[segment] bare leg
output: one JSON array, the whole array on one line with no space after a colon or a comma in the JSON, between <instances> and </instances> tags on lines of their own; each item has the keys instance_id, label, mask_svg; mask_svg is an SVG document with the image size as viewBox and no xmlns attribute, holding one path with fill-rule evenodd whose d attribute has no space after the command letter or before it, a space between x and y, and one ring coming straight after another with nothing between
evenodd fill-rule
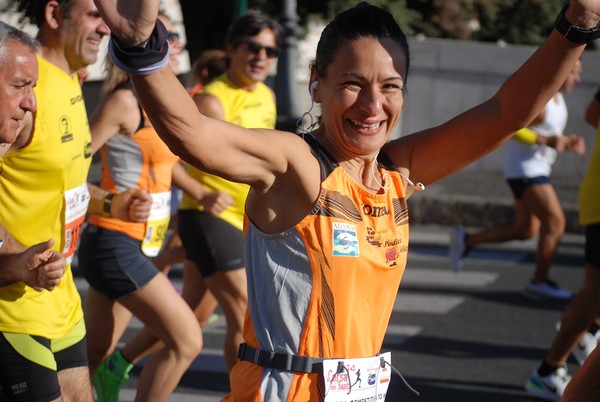
<instances>
[{"instance_id":1,"label":"bare leg","mask_svg":"<svg viewBox=\"0 0 600 402\"><path fill-rule=\"evenodd\" d=\"M92 402L94 401L92 393L89 371L87 367L77 367L58 371L58 377L63 401L76 402Z\"/></svg>"},{"instance_id":2,"label":"bare leg","mask_svg":"<svg viewBox=\"0 0 600 402\"><path fill-rule=\"evenodd\" d=\"M600 268L586 263L586 272L582 289L576 294L567 307L562 317L560 328L545 359L547 363L556 366L565 364L569 355L579 339L594 320L600 306Z\"/></svg>"},{"instance_id":3,"label":"bare leg","mask_svg":"<svg viewBox=\"0 0 600 402\"><path fill-rule=\"evenodd\" d=\"M208 287L216 298L227 319L227 330L224 349L226 363L230 371L237 362L237 352L239 345L243 340L243 326L247 303L247 285L245 268L235 270L223 272L218 271L214 274L204 279ZM196 315L200 314L204 315L208 312L204 312L196 310Z\"/></svg>"},{"instance_id":4,"label":"bare leg","mask_svg":"<svg viewBox=\"0 0 600 402\"><path fill-rule=\"evenodd\" d=\"M153 258L152 262L159 270L165 274L168 274L171 265L178 263L183 262L185 258L185 251L178 233L178 215L173 215L170 221L169 229L172 233L166 240L163 249L159 255Z\"/></svg>"},{"instance_id":5,"label":"bare leg","mask_svg":"<svg viewBox=\"0 0 600 402\"><path fill-rule=\"evenodd\" d=\"M514 199L514 204L515 220L512 226L502 226L489 228L482 231L470 234L467 238L467 247L472 247L486 243L494 243L515 240L523 240L528 239L538 234L540 223L538 219L534 216L532 212L522 200L518 199Z\"/></svg>"},{"instance_id":6,"label":"bare leg","mask_svg":"<svg viewBox=\"0 0 600 402\"><path fill-rule=\"evenodd\" d=\"M538 283L546 280L560 241L565 229L565 217L559 200L554 188L551 184L539 184L530 186L525 189L523 200L527 207L534 213L541 223L539 237L536 259L536 266L533 277L533 281Z\"/></svg>"},{"instance_id":7,"label":"bare leg","mask_svg":"<svg viewBox=\"0 0 600 402\"><path fill-rule=\"evenodd\" d=\"M208 288L199 270L195 264L189 260L185 260L183 275L184 280L182 297L193 310L199 323L202 327L206 324L218 305L218 301L213 294Z\"/></svg>"},{"instance_id":8,"label":"bare leg","mask_svg":"<svg viewBox=\"0 0 600 402\"><path fill-rule=\"evenodd\" d=\"M160 274L155 276L147 285L132 294L123 297L118 300L146 325L164 344L164 348L153 355L143 369L139 380L136 401L165 401L174 389L191 362L200 352L202 345L202 337L200 328L196 321L192 312L185 302L175 291L165 275Z\"/></svg>"},{"instance_id":9,"label":"bare leg","mask_svg":"<svg viewBox=\"0 0 600 402\"><path fill-rule=\"evenodd\" d=\"M196 308L203 312L201 316L195 315L201 327L205 325L217 306L217 301L207 288L195 265L187 260L184 261L183 286L183 298L196 314ZM150 354L159 350L164 346L154 334L145 325L120 351L128 361L134 364Z\"/></svg>"},{"instance_id":10,"label":"bare leg","mask_svg":"<svg viewBox=\"0 0 600 402\"><path fill-rule=\"evenodd\" d=\"M90 374L92 377L98 367L114 350L117 344L127 327L132 315L127 309L117 302L108 298L103 294L90 287L87 294L85 309L85 316L87 339L87 344Z\"/></svg>"}]
</instances>

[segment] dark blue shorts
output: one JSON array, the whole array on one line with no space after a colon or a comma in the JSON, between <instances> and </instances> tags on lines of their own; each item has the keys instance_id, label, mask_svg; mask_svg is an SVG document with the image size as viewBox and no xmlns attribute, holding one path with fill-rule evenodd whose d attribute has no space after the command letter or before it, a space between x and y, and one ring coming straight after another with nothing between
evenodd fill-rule
<instances>
[{"instance_id":1,"label":"dark blue shorts","mask_svg":"<svg viewBox=\"0 0 600 402\"><path fill-rule=\"evenodd\" d=\"M585 231L585 248L584 259L586 263L593 265L600 268L600 224L587 225Z\"/></svg>"},{"instance_id":2,"label":"dark blue shorts","mask_svg":"<svg viewBox=\"0 0 600 402\"><path fill-rule=\"evenodd\" d=\"M545 176L540 176L532 178L528 178L506 179L512 191L515 198L520 199L523 197L524 190L529 186L539 184L546 184L550 183L549 177Z\"/></svg>"},{"instance_id":3,"label":"dark blue shorts","mask_svg":"<svg viewBox=\"0 0 600 402\"><path fill-rule=\"evenodd\" d=\"M78 253L79 269L92 288L104 294L110 299L117 299L145 286L159 271L148 257L141 252L141 242L123 233L105 229L92 225L88 225L83 232Z\"/></svg>"},{"instance_id":4,"label":"dark blue shorts","mask_svg":"<svg viewBox=\"0 0 600 402\"><path fill-rule=\"evenodd\" d=\"M57 372L71 368L88 366L85 325L82 319L66 337L53 340L37 336L4 332L0 332L0 401L33 401L40 402L57 400L61 395Z\"/></svg>"},{"instance_id":5,"label":"dark blue shorts","mask_svg":"<svg viewBox=\"0 0 600 402\"><path fill-rule=\"evenodd\" d=\"M206 212L195 210L179 210L179 232L186 254L186 258L196 264L203 277L207 277L218 271L230 271L245 267L245 256L243 236L241 231L222 219Z\"/></svg>"}]
</instances>

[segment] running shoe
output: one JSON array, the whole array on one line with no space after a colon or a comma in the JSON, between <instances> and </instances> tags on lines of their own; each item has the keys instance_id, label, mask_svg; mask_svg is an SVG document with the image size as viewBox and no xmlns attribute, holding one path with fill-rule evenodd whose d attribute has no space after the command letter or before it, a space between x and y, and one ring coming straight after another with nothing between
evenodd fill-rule
<instances>
[{"instance_id":1,"label":"running shoe","mask_svg":"<svg viewBox=\"0 0 600 402\"><path fill-rule=\"evenodd\" d=\"M461 270L463 266L463 257L465 253L466 249L466 239L467 231L463 228L459 226L453 226L450 230L450 238L449 257L450 257L453 269L457 272Z\"/></svg>"},{"instance_id":2,"label":"running shoe","mask_svg":"<svg viewBox=\"0 0 600 402\"><path fill-rule=\"evenodd\" d=\"M550 401L560 401L566 387L571 378L567 373L567 369L564 367L560 367L548 376L541 377L536 369L525 386L525 388L528 393L539 398Z\"/></svg>"},{"instance_id":3,"label":"running shoe","mask_svg":"<svg viewBox=\"0 0 600 402\"><path fill-rule=\"evenodd\" d=\"M207 325L208 324L216 323L219 319L219 315L217 313L213 313L209 318L207 321Z\"/></svg>"},{"instance_id":4,"label":"running shoe","mask_svg":"<svg viewBox=\"0 0 600 402\"><path fill-rule=\"evenodd\" d=\"M129 378L129 373L134 365L125 360L120 351L115 351L112 355L107 358L98 368L94 374L92 381L94 387L96 391L97 402L119 402L119 396L120 390L123 385Z\"/></svg>"},{"instance_id":5,"label":"running shoe","mask_svg":"<svg viewBox=\"0 0 600 402\"><path fill-rule=\"evenodd\" d=\"M586 331L583 336L579 339L577 343L574 347L572 351L573 356L577 362L582 366L585 360L593 351L596 347L598 343L600 336L600 331L598 331L594 334L588 331ZM556 325L556 331L559 331L561 326L561 322L557 320Z\"/></svg>"},{"instance_id":6,"label":"running shoe","mask_svg":"<svg viewBox=\"0 0 600 402\"><path fill-rule=\"evenodd\" d=\"M555 282L547 278L545 281L539 283L529 282L525 289L523 293L525 297L534 300L568 300L572 298L573 294L569 291L565 289L560 288Z\"/></svg>"},{"instance_id":7,"label":"running shoe","mask_svg":"<svg viewBox=\"0 0 600 402\"><path fill-rule=\"evenodd\" d=\"M586 331L573 348L572 353L579 365L583 365L583 364L586 359L593 351L596 347L598 343L597 332L596 336Z\"/></svg>"}]
</instances>

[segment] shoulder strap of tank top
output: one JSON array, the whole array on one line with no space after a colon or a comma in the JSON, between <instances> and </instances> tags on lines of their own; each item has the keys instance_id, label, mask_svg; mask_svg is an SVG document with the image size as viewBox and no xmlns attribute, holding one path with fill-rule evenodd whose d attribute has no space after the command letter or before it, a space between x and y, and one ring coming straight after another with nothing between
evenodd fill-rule
<instances>
[{"instance_id":1,"label":"shoulder strap of tank top","mask_svg":"<svg viewBox=\"0 0 600 402\"><path fill-rule=\"evenodd\" d=\"M394 171L398 170L396 166L389 156L382 150L381 150L378 155L377 160L379 165L387 170Z\"/></svg>"},{"instance_id":2,"label":"shoulder strap of tank top","mask_svg":"<svg viewBox=\"0 0 600 402\"><path fill-rule=\"evenodd\" d=\"M318 161L320 166L321 174L321 181L323 181L333 172L335 168L339 166L337 162L331 155L316 139L312 134L304 134L303 137L310 147L313 154Z\"/></svg>"}]
</instances>

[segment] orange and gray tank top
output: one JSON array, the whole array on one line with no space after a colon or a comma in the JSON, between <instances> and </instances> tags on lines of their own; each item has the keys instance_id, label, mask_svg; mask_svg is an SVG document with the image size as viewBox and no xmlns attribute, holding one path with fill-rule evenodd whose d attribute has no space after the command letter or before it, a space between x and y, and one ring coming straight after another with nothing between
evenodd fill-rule
<instances>
[{"instance_id":1,"label":"orange and gray tank top","mask_svg":"<svg viewBox=\"0 0 600 402\"><path fill-rule=\"evenodd\" d=\"M100 150L102 162L102 172L100 186L110 192L119 193L131 188L137 188L144 189L152 195L154 203L169 203L173 165L178 162L178 157L174 155L152 127L143 127L130 136L124 135L117 135L109 139ZM124 233L137 240L143 240L146 234L147 223L139 223L127 222L114 218L108 218L98 215L92 215L88 218L90 223L103 228ZM164 209L168 209L165 204Z\"/></svg>"},{"instance_id":2,"label":"orange and gray tank top","mask_svg":"<svg viewBox=\"0 0 600 402\"><path fill-rule=\"evenodd\" d=\"M313 137L307 135L306 139L321 166L322 183L319 198L309 214L293 227L281 233L269 234L262 232L245 218L246 255L249 301L244 331L244 339L250 346L269 351L323 358L354 358L375 356L380 350L406 263L409 237L408 212L403 181L390 159L382 152L378 158L379 167L389 175L393 186L382 194L374 194L365 190L348 175ZM244 401L323 401L323 390L317 374L287 372L265 368L242 360L233 369L231 375L232 392L223 400Z\"/></svg>"}]
</instances>

